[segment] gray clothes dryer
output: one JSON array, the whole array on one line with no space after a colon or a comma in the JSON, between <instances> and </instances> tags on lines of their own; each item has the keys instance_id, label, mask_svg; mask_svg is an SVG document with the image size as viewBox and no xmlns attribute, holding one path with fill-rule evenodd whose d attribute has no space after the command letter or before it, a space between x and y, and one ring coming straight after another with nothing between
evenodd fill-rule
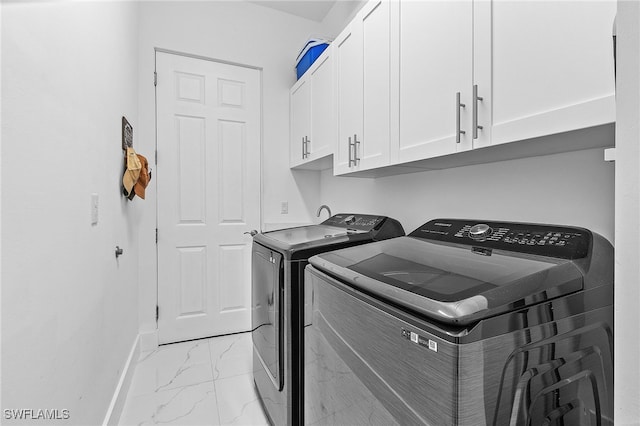
<instances>
[{"instance_id":1,"label":"gray clothes dryer","mask_svg":"<svg viewBox=\"0 0 640 426\"><path fill-rule=\"evenodd\" d=\"M267 232L255 235L252 250L252 326L254 381L261 403L271 423L278 425L299 425L303 423L303 343L306 305L308 313L311 306L311 293L305 293L304 270L309 257L323 252L406 235L399 222L389 217L358 214L337 214L318 225L312 225Z\"/></svg>"}]
</instances>

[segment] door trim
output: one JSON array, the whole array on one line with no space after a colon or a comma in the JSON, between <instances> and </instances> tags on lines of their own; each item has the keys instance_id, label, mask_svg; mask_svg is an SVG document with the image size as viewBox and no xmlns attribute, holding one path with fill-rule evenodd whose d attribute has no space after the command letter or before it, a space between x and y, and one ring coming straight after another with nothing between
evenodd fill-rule
<instances>
[{"instance_id":1,"label":"door trim","mask_svg":"<svg viewBox=\"0 0 640 426\"><path fill-rule=\"evenodd\" d=\"M260 154L259 161L259 172L260 186L258 202L259 206L259 219L260 233L264 227L263 201L264 195L264 146L263 142L264 138L264 84L263 67L256 66L204 56L195 54L157 47L154 47L154 75L157 75L157 54L162 53L229 65L255 70L259 72L259 81L260 85L259 90L259 139L258 141ZM155 288L155 302L156 310L159 305L159 260L158 239L157 235L159 223L158 222L158 194L159 190L158 185L155 185L155 203L154 207L156 235L155 254L156 283ZM158 174L157 165L158 135L158 107L157 84L154 88L154 159L155 173ZM155 326L156 337L159 331L158 324L158 316L156 313Z\"/></svg>"},{"instance_id":2,"label":"door trim","mask_svg":"<svg viewBox=\"0 0 640 426\"><path fill-rule=\"evenodd\" d=\"M219 63L229 65L252 69L260 71L262 73L264 67L260 67L241 63L230 61L213 58L200 55L183 52L167 49L155 47L154 50L154 55L158 53L164 53L196 59Z\"/></svg>"}]
</instances>

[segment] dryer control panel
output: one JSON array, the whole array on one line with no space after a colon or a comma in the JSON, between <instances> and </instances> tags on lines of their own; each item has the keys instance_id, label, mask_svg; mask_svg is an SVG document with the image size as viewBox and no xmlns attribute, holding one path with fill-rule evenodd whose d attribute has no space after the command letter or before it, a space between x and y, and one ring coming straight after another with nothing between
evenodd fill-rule
<instances>
[{"instance_id":1,"label":"dryer control panel","mask_svg":"<svg viewBox=\"0 0 640 426\"><path fill-rule=\"evenodd\" d=\"M539 224L456 219L438 219L427 222L408 236L425 239L469 245L480 254L490 254L490 252L483 253L483 249L498 249L566 259L577 259L587 257L591 245L592 235L590 231L584 228Z\"/></svg>"},{"instance_id":2,"label":"dryer control panel","mask_svg":"<svg viewBox=\"0 0 640 426\"><path fill-rule=\"evenodd\" d=\"M350 214L340 213L331 217L322 223L322 225L326 225L357 230L360 231L369 231L376 228L386 217L382 216L378 216L358 214Z\"/></svg>"}]
</instances>

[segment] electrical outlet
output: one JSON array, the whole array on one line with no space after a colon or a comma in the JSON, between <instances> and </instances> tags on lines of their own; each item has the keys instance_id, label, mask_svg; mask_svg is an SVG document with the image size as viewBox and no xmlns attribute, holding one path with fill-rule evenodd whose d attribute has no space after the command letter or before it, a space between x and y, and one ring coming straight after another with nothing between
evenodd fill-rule
<instances>
[{"instance_id":1,"label":"electrical outlet","mask_svg":"<svg viewBox=\"0 0 640 426\"><path fill-rule=\"evenodd\" d=\"M91 225L96 225L98 224L99 204L99 197L97 193L92 193L91 196Z\"/></svg>"},{"instance_id":2,"label":"electrical outlet","mask_svg":"<svg viewBox=\"0 0 640 426\"><path fill-rule=\"evenodd\" d=\"M281 214L288 214L288 201L283 201L281 204Z\"/></svg>"}]
</instances>

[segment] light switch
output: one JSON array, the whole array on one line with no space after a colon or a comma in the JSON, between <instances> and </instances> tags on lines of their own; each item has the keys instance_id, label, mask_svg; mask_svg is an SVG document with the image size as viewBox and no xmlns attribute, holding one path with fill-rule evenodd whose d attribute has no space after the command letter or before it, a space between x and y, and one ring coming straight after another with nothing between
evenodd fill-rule
<instances>
[{"instance_id":1,"label":"light switch","mask_svg":"<svg viewBox=\"0 0 640 426\"><path fill-rule=\"evenodd\" d=\"M288 201L283 201L281 204L281 214L288 214Z\"/></svg>"},{"instance_id":2,"label":"light switch","mask_svg":"<svg viewBox=\"0 0 640 426\"><path fill-rule=\"evenodd\" d=\"M92 193L91 196L91 225L96 225L98 224L99 202L99 197L97 193Z\"/></svg>"}]
</instances>

